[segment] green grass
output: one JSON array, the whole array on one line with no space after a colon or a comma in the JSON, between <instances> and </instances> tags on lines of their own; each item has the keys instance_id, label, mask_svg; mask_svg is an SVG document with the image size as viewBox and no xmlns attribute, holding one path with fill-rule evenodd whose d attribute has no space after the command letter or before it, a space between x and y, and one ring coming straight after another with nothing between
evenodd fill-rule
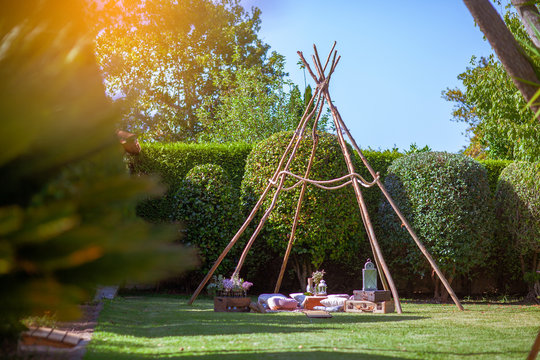
<instances>
[{"instance_id":1,"label":"green grass","mask_svg":"<svg viewBox=\"0 0 540 360\"><path fill-rule=\"evenodd\" d=\"M454 305L444 305L403 303L403 314L359 314L337 313L330 319L310 319L299 313L258 314L252 313L214 313L212 300L199 298L192 307L187 305L187 298L168 296L145 296L141 297L118 298L106 303L84 359L222 359L226 360L247 359L376 359L525 359L540 327L540 307L502 304L496 305L481 305L465 304L466 311L460 313Z\"/></svg>"}]
</instances>

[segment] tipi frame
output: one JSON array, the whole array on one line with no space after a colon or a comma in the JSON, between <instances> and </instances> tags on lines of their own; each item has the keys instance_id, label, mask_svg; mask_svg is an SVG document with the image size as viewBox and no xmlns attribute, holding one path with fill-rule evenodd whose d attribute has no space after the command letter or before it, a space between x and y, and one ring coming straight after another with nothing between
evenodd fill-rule
<instances>
[{"instance_id":1,"label":"tipi frame","mask_svg":"<svg viewBox=\"0 0 540 360\"><path fill-rule=\"evenodd\" d=\"M281 191L287 191L301 185L297 206L288 244L278 278L275 287L275 293L279 291L294 240L300 212L307 184L313 185L329 190L334 190L350 184L353 188L363 222L384 289L390 290L395 303L396 312L403 313L396 288L376 237L360 186L368 187L377 185L380 189L420 250L426 258L459 309L463 310L462 305L445 277L427 250L393 200L386 189L379 176L370 165L347 128L338 110L332 102L328 87L329 82L341 57L337 57L335 41L324 65L321 62L315 44L312 58L317 76L313 71L301 52L298 52L301 60L316 84L316 89L288 145L279 162L274 174L247 219L220 255L192 296L188 303L192 304L213 275L219 265L247 228L255 216L272 187L277 187L270 205L266 210L254 232L245 246L233 275L238 275L253 243L260 232L275 206ZM317 138L316 129L325 102L330 110L334 123L339 144L344 156L349 174L337 179L322 181L317 181L309 179L310 172L317 147ZM314 119L312 130L313 142L309 161L303 177L290 172L289 168L295 156L306 129L308 121ZM373 178L370 183L356 173L349 150L346 144L345 135ZM297 183L289 188L283 188L287 176L297 179ZM330 62L330 69L325 73ZM334 186L328 186L335 183L340 183Z\"/></svg>"}]
</instances>

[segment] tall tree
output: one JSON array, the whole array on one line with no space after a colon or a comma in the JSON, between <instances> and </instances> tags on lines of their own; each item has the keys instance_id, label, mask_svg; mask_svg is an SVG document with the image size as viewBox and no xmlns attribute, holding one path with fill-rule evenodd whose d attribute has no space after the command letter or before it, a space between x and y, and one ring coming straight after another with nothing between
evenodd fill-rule
<instances>
[{"instance_id":1,"label":"tall tree","mask_svg":"<svg viewBox=\"0 0 540 360\"><path fill-rule=\"evenodd\" d=\"M484 158L536 161L540 156L540 125L534 118L533 112L527 109L526 102L515 84L514 79L507 73L503 64L492 55L487 58L480 58L472 57L470 67L457 78L463 82L463 88L446 89L443 93L443 98L454 103L453 120L468 124L467 132L470 137L470 143L464 153L473 157ZM539 62L540 57L536 57L533 51L534 45L516 14L512 12L507 12L504 17L505 24L514 36L523 46L523 54L534 67L540 69Z\"/></svg>"},{"instance_id":2,"label":"tall tree","mask_svg":"<svg viewBox=\"0 0 540 360\"><path fill-rule=\"evenodd\" d=\"M196 112L202 124L205 128L199 137L200 141L219 142L234 142L238 141L251 142L256 142L266 138L275 133L292 129L302 115L303 108L301 100L291 82L284 79L283 74L284 60L282 56L277 56L272 63L276 76L269 80L261 66L246 67L240 64L234 74L226 69L215 77L216 88L230 89L219 97L217 104L213 96L207 94L202 105ZM284 90L288 87L292 88L290 94Z\"/></svg>"},{"instance_id":3,"label":"tall tree","mask_svg":"<svg viewBox=\"0 0 540 360\"><path fill-rule=\"evenodd\" d=\"M540 84L539 78L533 66L514 37L512 33L493 6L489 0L463 0L470 12L489 42L514 83L521 93L527 102L531 102L537 90L537 86L532 84ZM514 5L518 5L519 12L522 13L522 5L532 5L538 14L537 6L529 1L513 0ZM535 113L539 109L535 101L531 107ZM529 23L527 27L534 26L535 23ZM540 28L535 27L536 31L540 31ZM525 17L523 22L528 22Z\"/></svg>"},{"instance_id":4,"label":"tall tree","mask_svg":"<svg viewBox=\"0 0 540 360\"><path fill-rule=\"evenodd\" d=\"M260 10L254 7L250 13L245 11L238 0L188 0L182 1L164 0L146 1L142 0L124 1L107 0L95 6L101 9L100 22L97 28L97 54L109 95L123 102L126 110L123 122L125 128L156 140L172 140L193 141L203 129L196 112L204 98L209 108L217 105L220 94L227 90L226 83L217 81L215 77L227 72L233 77L236 70L242 66L247 69L258 66L262 75L270 80L285 74L275 72L276 54L268 55L269 47L258 38L257 33L260 27ZM208 105L209 100L215 105Z\"/></svg>"},{"instance_id":5,"label":"tall tree","mask_svg":"<svg viewBox=\"0 0 540 360\"><path fill-rule=\"evenodd\" d=\"M532 111L528 110L521 94L505 71L501 63L496 60L493 55L487 58L472 58L470 67L457 78L462 81L463 89L458 88L446 89L443 93L443 98L454 103L454 108L452 113L454 121L467 123L468 127L467 132L470 138L470 143L465 150L465 154L478 158L484 158L533 161L540 157L540 125L534 118Z\"/></svg>"}]
</instances>

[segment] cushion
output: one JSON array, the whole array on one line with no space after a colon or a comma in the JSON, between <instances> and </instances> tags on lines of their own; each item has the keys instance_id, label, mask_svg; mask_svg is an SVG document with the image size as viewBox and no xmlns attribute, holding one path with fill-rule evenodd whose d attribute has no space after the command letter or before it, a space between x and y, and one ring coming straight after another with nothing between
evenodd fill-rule
<instances>
[{"instance_id":1,"label":"cushion","mask_svg":"<svg viewBox=\"0 0 540 360\"><path fill-rule=\"evenodd\" d=\"M302 293L294 293L290 294L290 297L296 300L299 304L303 304L303 303L305 300L306 296Z\"/></svg>"},{"instance_id":2,"label":"cushion","mask_svg":"<svg viewBox=\"0 0 540 360\"><path fill-rule=\"evenodd\" d=\"M284 298L276 296L274 297L270 297L267 302L268 303L268 307L272 310L293 310L297 309L298 303L295 299L289 298Z\"/></svg>"},{"instance_id":3,"label":"cushion","mask_svg":"<svg viewBox=\"0 0 540 360\"><path fill-rule=\"evenodd\" d=\"M269 298L274 297L278 297L287 298L285 295L276 293L272 293L274 294L263 294L259 295L258 299L258 303L262 305L266 308L268 308L269 307L267 302Z\"/></svg>"},{"instance_id":4,"label":"cushion","mask_svg":"<svg viewBox=\"0 0 540 360\"><path fill-rule=\"evenodd\" d=\"M339 297L329 297L329 298L321 300L320 303L325 306L328 307L343 306L345 301L347 300L347 298Z\"/></svg>"}]
</instances>

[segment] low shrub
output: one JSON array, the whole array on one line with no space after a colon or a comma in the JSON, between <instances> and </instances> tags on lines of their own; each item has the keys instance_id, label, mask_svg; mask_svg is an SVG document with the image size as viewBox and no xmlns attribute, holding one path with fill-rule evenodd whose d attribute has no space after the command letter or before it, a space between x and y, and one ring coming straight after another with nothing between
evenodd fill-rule
<instances>
[{"instance_id":1,"label":"low shrub","mask_svg":"<svg viewBox=\"0 0 540 360\"><path fill-rule=\"evenodd\" d=\"M519 259L519 266L524 279L529 285L528 298L537 301L540 294L540 261L539 257L540 249L540 162L533 163L523 162L516 162L507 166L502 172L500 176L496 194L496 212L503 243L506 258Z\"/></svg>"},{"instance_id":2,"label":"low shrub","mask_svg":"<svg viewBox=\"0 0 540 360\"><path fill-rule=\"evenodd\" d=\"M390 167L385 182L386 188L413 228L450 281L460 275L470 275L471 270L484 264L487 255L485 251L492 238L494 225L493 206L486 171L478 162L461 155L438 152L428 152L413 154L396 159ZM429 274L430 267L387 201L385 201L380 206L382 227L385 233L384 250L388 253L393 273L400 275L403 282L411 271L422 276ZM440 296L436 288L436 297Z\"/></svg>"},{"instance_id":3,"label":"low shrub","mask_svg":"<svg viewBox=\"0 0 540 360\"><path fill-rule=\"evenodd\" d=\"M231 239L240 225L241 217L239 210L238 198L234 193L232 183L223 168L214 164L206 164L193 167L188 173L175 194L171 196L172 210L169 219L181 223L182 241L185 245L197 247L201 261L201 266L197 273L205 275ZM233 257L229 255L222 263L218 269L218 273L227 273L232 271Z\"/></svg>"},{"instance_id":4,"label":"low shrub","mask_svg":"<svg viewBox=\"0 0 540 360\"><path fill-rule=\"evenodd\" d=\"M137 208L137 214L146 220L152 222L168 222L170 215L174 210L174 202L172 195L182 186L182 182L186 175L194 166L208 164L216 164L222 167L230 180L233 190L238 198L246 159L251 150L251 145L242 143L222 144L197 144L175 143L143 143L140 155L128 156L129 166L134 174L151 174L159 177L168 190L163 197L150 199L141 202Z\"/></svg>"},{"instance_id":5,"label":"low shrub","mask_svg":"<svg viewBox=\"0 0 540 360\"><path fill-rule=\"evenodd\" d=\"M352 186L333 191L324 190L308 184L300 214L291 261L301 285L314 268L318 267L326 260L338 260L344 262L357 262L361 249L361 244L367 245L362 223ZM247 160L246 169L242 186L242 198L244 209L251 210L272 177L279 161L293 134L292 132L281 132L255 145ZM291 191L282 191L260 237L265 239L270 251L279 252L278 256L282 257L286 248L293 221L301 186ZM340 177L348 173L341 149L335 136L327 133L319 133L318 147L309 178L317 180L326 180ZM304 176L312 146L312 136L307 134L302 141L295 158L290 167L292 173ZM262 214L270 205L275 189L269 192L258 214ZM289 188L297 181L288 176L284 186Z\"/></svg>"}]
</instances>

